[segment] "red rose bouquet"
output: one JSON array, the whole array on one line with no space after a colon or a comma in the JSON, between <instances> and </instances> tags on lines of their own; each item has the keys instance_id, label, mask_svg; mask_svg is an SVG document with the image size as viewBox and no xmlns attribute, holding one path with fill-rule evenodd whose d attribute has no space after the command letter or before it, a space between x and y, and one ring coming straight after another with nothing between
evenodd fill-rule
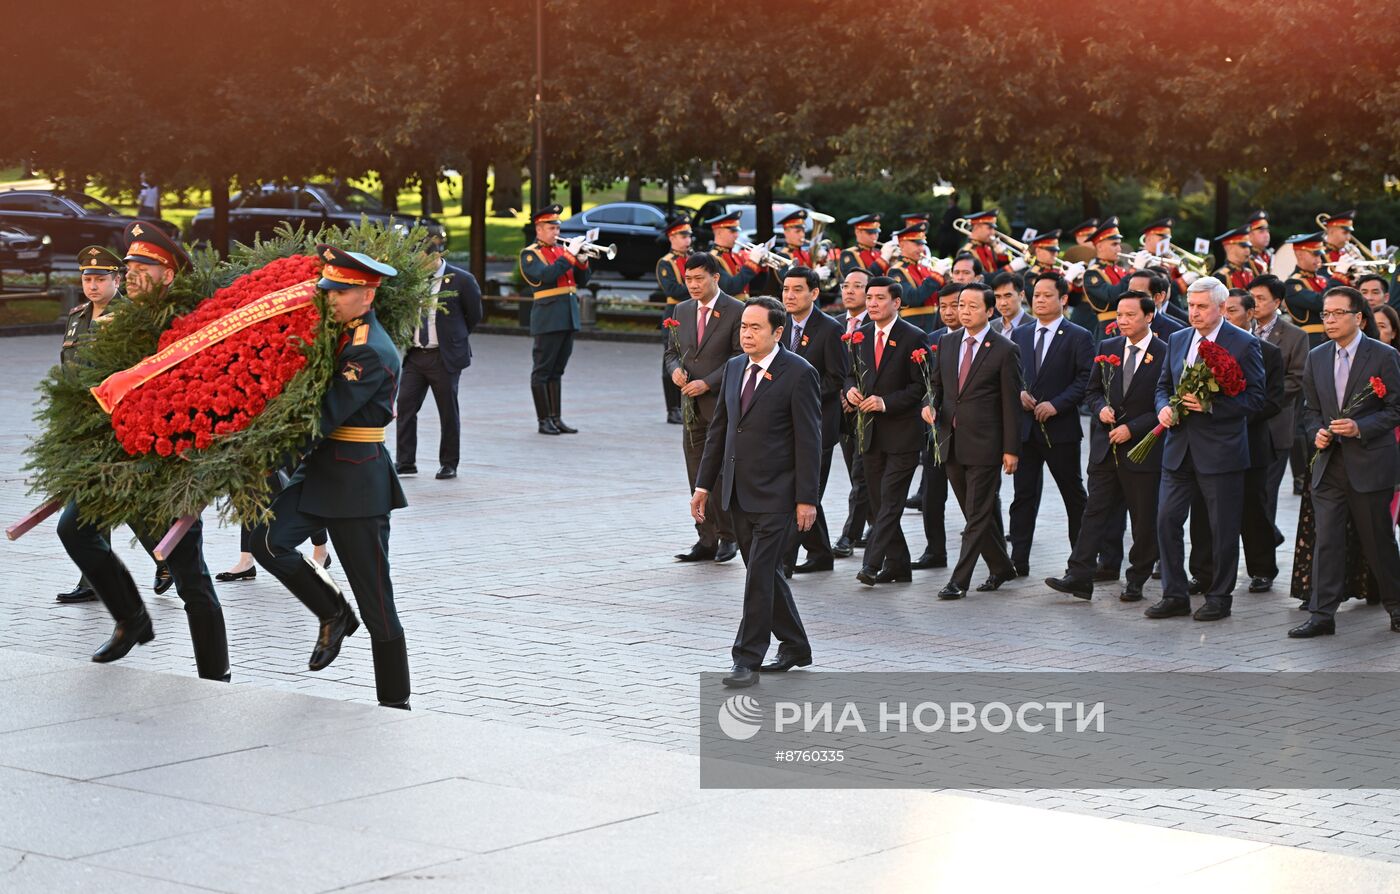
<instances>
[{"instance_id":1,"label":"red rose bouquet","mask_svg":"<svg viewBox=\"0 0 1400 894\"><path fill-rule=\"evenodd\" d=\"M1197 347L1198 356L1196 362L1186 367L1169 404L1175 419L1179 421L1188 411L1181 403L1186 395L1194 395L1200 403L1203 411L1209 412L1214 394L1222 393L1232 398L1246 390L1246 380L1238 363L1228 351L1210 340L1202 340ZM1129 451L1129 458L1135 462L1143 462L1167 427L1159 423L1154 429Z\"/></svg>"}]
</instances>

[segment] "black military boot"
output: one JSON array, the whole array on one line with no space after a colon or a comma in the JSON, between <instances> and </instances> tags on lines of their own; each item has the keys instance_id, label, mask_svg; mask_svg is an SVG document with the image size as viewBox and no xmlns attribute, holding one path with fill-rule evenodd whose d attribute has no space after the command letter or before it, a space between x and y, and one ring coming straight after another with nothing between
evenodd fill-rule
<instances>
[{"instance_id":1,"label":"black military boot","mask_svg":"<svg viewBox=\"0 0 1400 894\"><path fill-rule=\"evenodd\" d=\"M92 662L105 663L116 661L124 657L138 644L148 643L154 639L153 627L149 616L143 607L138 614L129 619L117 622L112 635L91 657Z\"/></svg>"},{"instance_id":2,"label":"black military boot","mask_svg":"<svg viewBox=\"0 0 1400 894\"><path fill-rule=\"evenodd\" d=\"M199 677L203 679L229 681L230 677L226 631L223 615L221 611L186 613Z\"/></svg>"},{"instance_id":3,"label":"black military boot","mask_svg":"<svg viewBox=\"0 0 1400 894\"><path fill-rule=\"evenodd\" d=\"M405 639L401 636L391 640L371 640L378 703L382 706L411 711L409 703L410 693L410 674Z\"/></svg>"},{"instance_id":4,"label":"black military boot","mask_svg":"<svg viewBox=\"0 0 1400 894\"><path fill-rule=\"evenodd\" d=\"M359 622L341 592L324 568L303 555L303 561L284 582L288 588L320 621L319 635L308 664L309 671L319 671L332 663L338 655L344 638L358 630Z\"/></svg>"},{"instance_id":5,"label":"black military boot","mask_svg":"<svg viewBox=\"0 0 1400 894\"><path fill-rule=\"evenodd\" d=\"M567 425L561 420L561 381L555 380L547 383L547 389L550 411L550 420L558 431L563 434L576 433L578 430Z\"/></svg>"},{"instance_id":6,"label":"black military boot","mask_svg":"<svg viewBox=\"0 0 1400 894\"><path fill-rule=\"evenodd\" d=\"M551 416L547 387L542 384L538 385L532 384L531 389L539 426L538 433L548 435L558 435L563 433L556 426Z\"/></svg>"}]
</instances>

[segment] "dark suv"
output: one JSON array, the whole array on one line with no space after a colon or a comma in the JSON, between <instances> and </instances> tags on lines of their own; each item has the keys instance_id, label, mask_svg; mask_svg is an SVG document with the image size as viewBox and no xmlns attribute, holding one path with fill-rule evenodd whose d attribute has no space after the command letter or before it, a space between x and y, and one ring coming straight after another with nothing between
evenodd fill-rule
<instances>
[{"instance_id":1,"label":"dark suv","mask_svg":"<svg viewBox=\"0 0 1400 894\"><path fill-rule=\"evenodd\" d=\"M82 193L69 193L52 190L12 190L0 193L0 224L18 227L31 233L49 237L51 251L60 257L75 256L87 245L102 245L124 253L124 229L136 218L123 215L102 201ZM175 239L179 237L178 227L164 221L154 221Z\"/></svg>"},{"instance_id":2,"label":"dark suv","mask_svg":"<svg viewBox=\"0 0 1400 894\"><path fill-rule=\"evenodd\" d=\"M409 228L419 224L430 235L440 238L445 248L448 234L441 224L430 218L419 218L387 212L378 199L355 187L332 183L312 183L299 186L268 185L238 193L231 199L229 217L230 239L251 245L257 235L270 239L278 224L285 222L294 227L301 225L313 232L325 225L340 226L357 225L363 215L372 221ZM206 208L197 212L187 228L186 241L195 244L205 244L212 238L213 209Z\"/></svg>"}]
</instances>

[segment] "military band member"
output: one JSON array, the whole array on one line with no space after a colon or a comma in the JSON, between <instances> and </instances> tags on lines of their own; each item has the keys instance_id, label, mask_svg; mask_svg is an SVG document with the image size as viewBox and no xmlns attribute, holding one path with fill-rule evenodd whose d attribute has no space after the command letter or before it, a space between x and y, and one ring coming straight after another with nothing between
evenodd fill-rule
<instances>
[{"instance_id":1,"label":"military band member","mask_svg":"<svg viewBox=\"0 0 1400 894\"><path fill-rule=\"evenodd\" d=\"M998 213L997 209L988 209L970 214L967 218L971 231L968 242L960 250L973 253L981 265L985 276L989 277L993 274L1009 268L1014 270L1012 257L994 240ZM1024 270L1024 260L1020 268Z\"/></svg>"},{"instance_id":2,"label":"military band member","mask_svg":"<svg viewBox=\"0 0 1400 894\"><path fill-rule=\"evenodd\" d=\"M1248 233L1251 252L1250 261L1258 275L1271 272L1273 253L1271 249L1271 232L1267 211L1260 209L1253 212L1247 220L1245 227Z\"/></svg>"},{"instance_id":3,"label":"military band member","mask_svg":"<svg viewBox=\"0 0 1400 894\"><path fill-rule=\"evenodd\" d=\"M931 332L938 327L938 310L937 295L946 280L944 273L937 270L937 265L925 263L927 253L926 240L927 223L917 223L900 230L894 235L898 238L900 252L892 263L888 275L900 284L904 296L899 315L926 332Z\"/></svg>"},{"instance_id":4,"label":"military band member","mask_svg":"<svg viewBox=\"0 0 1400 894\"><path fill-rule=\"evenodd\" d=\"M1099 228L1099 220L1095 218L1089 218L1071 229L1068 234L1076 245L1093 247L1092 237Z\"/></svg>"},{"instance_id":5,"label":"military band member","mask_svg":"<svg viewBox=\"0 0 1400 894\"><path fill-rule=\"evenodd\" d=\"M765 271L762 262L768 251L765 245L759 244L746 251L733 251L740 233L740 211L724 212L704 222L712 228L714 246L709 251L719 262L721 267L720 290L726 294L741 300L748 297L750 284Z\"/></svg>"},{"instance_id":6,"label":"military band member","mask_svg":"<svg viewBox=\"0 0 1400 894\"><path fill-rule=\"evenodd\" d=\"M1171 251L1171 239L1174 222L1174 218L1162 218L1151 222L1144 227L1142 234L1143 250L1152 257L1162 259L1156 263L1162 268L1171 281L1174 296L1184 296L1191 282L1200 277L1194 271L1183 271Z\"/></svg>"},{"instance_id":7,"label":"military band member","mask_svg":"<svg viewBox=\"0 0 1400 894\"><path fill-rule=\"evenodd\" d=\"M148 643L155 637L153 624L131 575L102 532L81 520L78 504L70 501L57 524L58 534L68 554L83 573L116 622L112 636L91 657L95 663L109 663L125 657L136 645ZM202 522L198 518L165 561L184 606L199 677L221 681L230 679L225 622L202 551ZM135 221L126 228L126 284L132 301L159 301L174 283L177 273L191 264L185 250L149 222ZM152 553L165 531L151 531L138 522L132 529L148 552Z\"/></svg>"},{"instance_id":8,"label":"military band member","mask_svg":"<svg viewBox=\"0 0 1400 894\"><path fill-rule=\"evenodd\" d=\"M1292 236L1284 242L1294 248L1297 267L1285 281L1285 294L1284 307L1293 322L1309 335L1309 346L1315 347L1327 339L1321 315L1323 308L1323 295L1330 287L1345 284L1320 272L1324 254L1324 233L1316 232Z\"/></svg>"},{"instance_id":9,"label":"military band member","mask_svg":"<svg viewBox=\"0 0 1400 894\"><path fill-rule=\"evenodd\" d=\"M659 259L656 266L656 275L658 287L665 297L666 305L664 320L673 316L675 306L689 297L684 281L685 259L690 253L694 238L689 216L682 213L673 213L665 219L665 234L669 242L669 251ZM666 373L663 353L662 382L669 424L683 424L680 390Z\"/></svg>"},{"instance_id":10,"label":"military band member","mask_svg":"<svg viewBox=\"0 0 1400 894\"><path fill-rule=\"evenodd\" d=\"M1258 274L1255 267L1251 262L1251 252L1249 231L1243 226L1226 232L1217 237L1225 254L1226 263L1213 272L1213 276L1225 283L1228 288L1248 289L1249 285Z\"/></svg>"},{"instance_id":11,"label":"military band member","mask_svg":"<svg viewBox=\"0 0 1400 894\"><path fill-rule=\"evenodd\" d=\"M1326 215L1323 220L1325 248L1324 247L1325 263L1334 264L1344 256L1351 255L1354 259L1359 256L1349 244L1354 230L1354 219L1357 212L1353 209ZM1336 275L1335 267L1332 276L1343 284L1349 284L1349 277Z\"/></svg>"},{"instance_id":12,"label":"military band member","mask_svg":"<svg viewBox=\"0 0 1400 894\"><path fill-rule=\"evenodd\" d=\"M849 218L846 223L851 226L856 245L841 250L839 258L840 273L843 278L854 270L864 270L872 276L883 275L889 270L889 259L882 256L881 249L877 244L880 231L880 215L876 213Z\"/></svg>"},{"instance_id":13,"label":"military band member","mask_svg":"<svg viewBox=\"0 0 1400 894\"><path fill-rule=\"evenodd\" d=\"M370 636L378 704L409 710L410 687L409 666L403 630L396 611L388 558L391 511L408 505L384 444L386 426L394 417L394 399L401 367L398 350L376 317L373 304L378 285L398 271L365 255L321 243L317 252L325 262L318 287L326 291L333 319L345 327L337 349L336 370L321 401L320 438L311 447L285 489L273 500L271 522L255 530L251 540L255 559L319 618L320 632L308 665L313 672L325 668L338 656L343 640L359 628L359 620L325 570L297 549L316 529L327 528ZM537 254L553 241L535 246Z\"/></svg>"},{"instance_id":14,"label":"military band member","mask_svg":"<svg viewBox=\"0 0 1400 894\"><path fill-rule=\"evenodd\" d=\"M1036 277L1045 272L1058 272L1061 230L1056 229L1037 234L1029 243L1032 253L1032 259L1028 267L1020 276L1023 292L1032 291Z\"/></svg>"},{"instance_id":15,"label":"military band member","mask_svg":"<svg viewBox=\"0 0 1400 894\"><path fill-rule=\"evenodd\" d=\"M1120 263L1122 238L1117 217L1109 217L1103 221L1091 238L1097 256L1082 276L1087 306L1094 315L1094 326L1090 331L1095 333L1095 344L1104 337L1107 324L1116 320L1117 300L1126 289L1126 279L1132 272L1131 268Z\"/></svg>"},{"instance_id":16,"label":"military band member","mask_svg":"<svg viewBox=\"0 0 1400 894\"><path fill-rule=\"evenodd\" d=\"M586 235L558 243L560 205L552 204L533 214L536 241L521 249L519 267L531 293L530 330L534 340L531 387L540 434L555 435L578 432L561 419L561 381L573 347L574 333L581 328L578 288L587 284L591 274L587 257L579 257Z\"/></svg>"},{"instance_id":17,"label":"military band member","mask_svg":"<svg viewBox=\"0 0 1400 894\"><path fill-rule=\"evenodd\" d=\"M781 252L792 260L792 266L804 267L814 269L811 252L807 242L806 222L808 217L808 210L800 208L791 212L777 222L783 234L784 246Z\"/></svg>"},{"instance_id":18,"label":"military band member","mask_svg":"<svg viewBox=\"0 0 1400 894\"><path fill-rule=\"evenodd\" d=\"M87 338L88 333L110 318L114 302L122 300L120 293L122 261L104 247L90 245L78 254L79 271L84 295L87 300L79 304L69 313L64 338L60 352L60 364L66 373L75 369L77 349ZM96 601L98 597L85 577L80 577L80 581L71 591L58 594L55 601L65 604ZM110 532L103 532L103 536L110 542Z\"/></svg>"}]
</instances>

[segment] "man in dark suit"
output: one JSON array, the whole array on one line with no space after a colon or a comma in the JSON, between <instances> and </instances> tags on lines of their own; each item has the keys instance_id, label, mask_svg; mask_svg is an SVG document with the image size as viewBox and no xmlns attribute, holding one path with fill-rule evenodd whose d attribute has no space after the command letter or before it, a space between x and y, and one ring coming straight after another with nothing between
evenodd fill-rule
<instances>
[{"instance_id":1,"label":"man in dark suit","mask_svg":"<svg viewBox=\"0 0 1400 894\"><path fill-rule=\"evenodd\" d=\"M820 278L816 271L806 267L793 266L785 270L782 287L782 301L787 313L783 328L783 346L801 357L817 370L821 384L822 448L820 496L824 496L835 448L840 438L841 416L841 392L845 377L846 367L841 338L843 326L814 306L819 294ZM816 523L800 538L795 538L785 559L785 569L793 574L833 570L834 561L827 523L819 498ZM807 550L807 560L799 566L796 562L799 545Z\"/></svg>"},{"instance_id":2,"label":"man in dark suit","mask_svg":"<svg viewBox=\"0 0 1400 894\"><path fill-rule=\"evenodd\" d=\"M1019 348L1023 383L1019 396L1021 410L1019 424L1020 451L1010 515L1011 557L1017 576L1029 575L1029 559L1043 487L1043 470L1048 467L1064 502L1071 548L1078 539L1086 496L1080 470L1080 445L1083 437L1077 409L1085 395L1092 366L1093 350L1091 333L1063 317L1070 286L1054 272L1040 274L1033 285L1032 306L1035 322L1012 331L1011 340Z\"/></svg>"},{"instance_id":3,"label":"man in dark suit","mask_svg":"<svg viewBox=\"0 0 1400 894\"><path fill-rule=\"evenodd\" d=\"M864 535L869 509L868 489L864 469L863 459L856 443L855 432L855 410L845 401L843 384L840 406L842 411L840 445L851 485L848 497L848 514L840 537L832 549L834 558L849 558L856 547L866 545ZM845 312L840 318L843 335L849 335L859 330L867 321L866 292L871 274L867 269L856 267L844 273L841 289L841 301ZM842 340L842 372L848 372L851 364L850 347Z\"/></svg>"},{"instance_id":4,"label":"man in dark suit","mask_svg":"<svg viewBox=\"0 0 1400 894\"><path fill-rule=\"evenodd\" d=\"M946 463L935 463L932 447L927 445L921 450L922 472L920 493L921 511L926 544L925 550L912 564L915 569L946 568L947 562L946 508L949 489ZM940 291L940 318L944 325L929 335L929 363L936 364L938 360L937 351L941 339L950 332L960 332L962 327L958 312L958 306L962 285L950 283ZM938 444L939 456L946 458L949 445L941 437ZM998 494L996 512L999 518L1001 510ZM937 427L931 427L931 431L937 436Z\"/></svg>"},{"instance_id":5,"label":"man in dark suit","mask_svg":"<svg viewBox=\"0 0 1400 894\"><path fill-rule=\"evenodd\" d=\"M1151 320L1151 329L1154 336L1165 341L1173 333L1187 327L1186 323L1175 315L1179 310L1170 301L1171 281L1166 274L1153 270L1144 269L1135 272L1128 277L1128 289L1145 292L1150 296L1154 304L1154 310Z\"/></svg>"},{"instance_id":6,"label":"man in dark suit","mask_svg":"<svg viewBox=\"0 0 1400 894\"><path fill-rule=\"evenodd\" d=\"M1091 415L1087 502L1080 529L1063 576L1045 580L1052 589L1083 599L1092 599L1096 558L1106 540L1111 540L1124 506L1132 520L1132 539L1126 583L1119 597L1124 602L1140 601L1158 555L1156 520L1161 461L1160 441L1142 463L1131 461L1127 452L1156 425L1155 393L1157 373L1167 356L1167 343L1153 336L1149 325L1156 308L1146 292L1130 289L1120 297L1117 312L1118 336L1104 340L1099 347L1101 355L1121 357L1121 365L1097 369L1089 378L1087 397ZM1122 532L1116 534L1121 548Z\"/></svg>"},{"instance_id":7,"label":"man in dark suit","mask_svg":"<svg viewBox=\"0 0 1400 894\"><path fill-rule=\"evenodd\" d=\"M438 308L425 314L404 358L396 411L396 471L401 475L416 475L417 414L430 387L437 407L441 426L438 480L455 478L460 456L460 420L458 389L461 372L471 364L470 333L483 319L482 295L475 279L467 270L449 264L440 256L432 288L440 303Z\"/></svg>"},{"instance_id":8,"label":"man in dark suit","mask_svg":"<svg viewBox=\"0 0 1400 894\"><path fill-rule=\"evenodd\" d=\"M747 571L743 615L732 651L733 668L724 685L743 688L758 681L754 671L781 672L812 663L811 647L780 565L797 531L808 531L817 520L823 436L819 374L810 364L782 346L784 307L772 298L752 298L742 310L741 341L743 352L722 367L722 381L706 439L690 510L698 525L703 523L710 504L731 512ZM780 642L775 661L760 667L773 636Z\"/></svg>"},{"instance_id":9,"label":"man in dark suit","mask_svg":"<svg viewBox=\"0 0 1400 894\"><path fill-rule=\"evenodd\" d=\"M867 292L868 323L858 332L862 340L852 351L859 358L860 376L853 368L845 383L846 402L868 415L863 455L874 525L857 580L868 586L883 583L912 581L911 557L901 526L903 510L926 431L918 416L926 385L920 367L912 358L912 351L926 347L924 331L899 317L902 288L890 277L872 277Z\"/></svg>"},{"instance_id":10,"label":"man in dark suit","mask_svg":"<svg viewBox=\"0 0 1400 894\"><path fill-rule=\"evenodd\" d=\"M696 422L683 431L683 443L689 482L693 489L704 447L706 431L714 414L725 362L740 352L739 325L744 304L719 290L720 263L713 255L696 252L686 260L684 279L690 298L678 304L673 315L679 323L676 339L668 340L664 356L665 369L682 393L683 400L694 401ZM699 539L689 551L675 556L682 562L706 561L727 562L737 555L734 531L727 512L714 503L696 525Z\"/></svg>"},{"instance_id":11,"label":"man in dark suit","mask_svg":"<svg viewBox=\"0 0 1400 894\"><path fill-rule=\"evenodd\" d=\"M1026 286L1021 274L1002 270L991 277L989 284L993 289L996 304L997 316L991 323L992 329L996 334L1009 338L1015 329L1033 322L1033 316L1027 313L1024 306L1024 290ZM1035 280L1031 279L1030 283L1032 287Z\"/></svg>"},{"instance_id":12,"label":"man in dark suit","mask_svg":"<svg viewBox=\"0 0 1400 894\"><path fill-rule=\"evenodd\" d=\"M1308 335L1291 322L1282 311L1285 289L1281 280L1271 275L1255 277L1248 289L1254 301L1254 317L1256 337L1279 348L1283 355L1285 371L1283 400L1279 413L1269 420L1268 427L1271 455L1264 485L1267 518L1276 521L1279 491L1289 460L1290 451L1297 437L1301 413L1302 379L1308 351ZM1251 592L1261 592L1266 589L1264 582L1251 580L1250 587Z\"/></svg>"},{"instance_id":13,"label":"man in dark suit","mask_svg":"<svg viewBox=\"0 0 1400 894\"><path fill-rule=\"evenodd\" d=\"M1223 319L1222 306L1229 290L1218 280L1209 276L1192 282L1186 295L1192 328L1173 334L1157 386L1156 399L1159 423L1167 427L1163 448L1163 478L1159 494L1158 531L1162 577L1163 598L1145 611L1150 619L1192 614L1185 567L1184 528L1195 495L1199 494L1206 508L1215 567L1212 578L1205 588L1206 603L1193 615L1197 621L1215 621L1229 616L1237 573L1243 492L1243 474L1249 467L1247 424L1250 415L1262 408L1264 373L1258 340ZM1208 339L1231 354L1241 368L1246 385L1241 393L1233 397L1221 392L1213 394L1209 413L1197 394L1184 395L1181 416L1170 404L1185 368L1197 362L1200 342Z\"/></svg>"},{"instance_id":14,"label":"man in dark suit","mask_svg":"<svg viewBox=\"0 0 1400 894\"><path fill-rule=\"evenodd\" d=\"M939 599L959 599L966 595L977 558L981 555L989 567L989 579L977 589L991 592L1016 575L1007 551L997 495L999 489L998 466L1009 476L1016 472L1020 445L1018 412L1021 375L1018 349L1009 341L991 332L988 324L994 304L991 288L981 283L969 283L960 294L959 308L962 330L941 337L933 372L933 391L923 412L924 421L936 425L938 438L949 445L943 457L949 482L966 517L959 557L948 584L938 593Z\"/></svg>"},{"instance_id":15,"label":"man in dark suit","mask_svg":"<svg viewBox=\"0 0 1400 894\"><path fill-rule=\"evenodd\" d=\"M1335 633L1335 611L1346 596L1344 588L1346 543L1349 520L1380 589L1380 598L1390 617L1390 630L1400 633L1400 557L1389 507L1397 477L1398 460L1394 432L1400 424L1400 355L1361 331L1372 315L1359 291L1349 287L1332 287L1323 296L1322 320L1329 341L1310 351L1304 374L1305 425L1313 434L1317 457L1311 471L1312 497L1316 520L1315 556L1327 558L1314 564L1310 620L1288 632L1291 638L1305 638ZM1371 380L1381 380L1385 397L1377 397Z\"/></svg>"}]
</instances>

